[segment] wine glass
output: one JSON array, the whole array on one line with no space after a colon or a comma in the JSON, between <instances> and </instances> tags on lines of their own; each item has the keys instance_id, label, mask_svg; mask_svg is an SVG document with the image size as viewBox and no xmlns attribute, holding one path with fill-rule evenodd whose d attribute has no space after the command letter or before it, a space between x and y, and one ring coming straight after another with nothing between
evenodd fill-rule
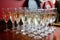
<instances>
[{"instance_id":1,"label":"wine glass","mask_svg":"<svg viewBox=\"0 0 60 40\"><path fill-rule=\"evenodd\" d=\"M26 11L25 9L26 9L25 7L23 11L23 9L19 9L21 10L20 13L24 15L21 16L21 18L23 25L21 25L20 30L21 28L21 32L23 35L27 35L26 34L25 30L26 32L26 27L27 15L25 15ZM22 11L22 12L21 13L21 11Z\"/></svg>"},{"instance_id":2,"label":"wine glass","mask_svg":"<svg viewBox=\"0 0 60 40\"><path fill-rule=\"evenodd\" d=\"M28 18L28 21L30 19L30 24L28 32L29 31L28 37L29 36L30 37L34 37L35 36L33 32L36 30L35 27L34 19L34 15L33 12L30 11L31 15L30 13L30 18ZM31 29L31 30L30 31L30 29Z\"/></svg>"},{"instance_id":3,"label":"wine glass","mask_svg":"<svg viewBox=\"0 0 60 40\"><path fill-rule=\"evenodd\" d=\"M47 20L46 17L47 16L45 12L45 10L40 10L43 12L40 12L40 21L41 19L40 24L40 28L39 32L40 30L40 35L42 38L42 40L44 40L45 36L47 36L47 33L45 33L46 31L47 26L46 21Z\"/></svg>"},{"instance_id":4,"label":"wine glass","mask_svg":"<svg viewBox=\"0 0 60 40\"><path fill-rule=\"evenodd\" d=\"M27 15L23 14L22 19L21 17L23 24L21 28L21 31L23 35L26 35L26 31L27 19Z\"/></svg>"},{"instance_id":5,"label":"wine glass","mask_svg":"<svg viewBox=\"0 0 60 40\"><path fill-rule=\"evenodd\" d=\"M19 27L20 18L20 14L18 13L16 13L15 20L17 23L17 32L16 32L17 34L19 30L20 32L20 25Z\"/></svg>"},{"instance_id":6,"label":"wine glass","mask_svg":"<svg viewBox=\"0 0 60 40\"><path fill-rule=\"evenodd\" d=\"M6 30L4 31L8 31L8 28L7 23L10 17L9 13L8 12L9 8L3 10L5 10L3 13L3 19L5 20L6 26Z\"/></svg>"},{"instance_id":7,"label":"wine glass","mask_svg":"<svg viewBox=\"0 0 60 40\"><path fill-rule=\"evenodd\" d=\"M38 23L36 27L38 28L36 28L37 30L33 33L35 34L34 38L36 39L34 40L39 39L43 38L40 36L41 30L40 22L40 18L37 14L38 17L36 17L37 23Z\"/></svg>"},{"instance_id":8,"label":"wine glass","mask_svg":"<svg viewBox=\"0 0 60 40\"><path fill-rule=\"evenodd\" d=\"M57 9L51 9L51 10L50 14L51 12L50 17L49 23L51 24L50 30L52 26L53 30L54 29L53 24L56 19L56 15L57 15L55 10ZM52 29L50 34L54 32L54 30L53 32Z\"/></svg>"},{"instance_id":9,"label":"wine glass","mask_svg":"<svg viewBox=\"0 0 60 40\"><path fill-rule=\"evenodd\" d=\"M12 26L12 31L15 31L15 25L14 24L17 11L17 8L13 8L15 9L11 9L10 19L12 22L13 28Z\"/></svg>"},{"instance_id":10,"label":"wine glass","mask_svg":"<svg viewBox=\"0 0 60 40\"><path fill-rule=\"evenodd\" d=\"M54 27L53 27L53 24L55 22L56 19L56 16L57 14L56 14L56 9L51 9L51 12L52 14L50 14L51 15L51 18L50 18L50 24L51 24L51 27L50 27L50 34L52 34L50 35L50 39L53 40L53 32L54 32ZM52 37L51 36L52 36Z\"/></svg>"},{"instance_id":11,"label":"wine glass","mask_svg":"<svg viewBox=\"0 0 60 40\"><path fill-rule=\"evenodd\" d=\"M24 12L24 11L21 7L16 11L18 11L16 15L16 21L18 25L17 26L17 33L20 32L21 28L21 27L23 24L22 19ZM20 24L19 25L19 23L20 23Z\"/></svg>"}]
</instances>

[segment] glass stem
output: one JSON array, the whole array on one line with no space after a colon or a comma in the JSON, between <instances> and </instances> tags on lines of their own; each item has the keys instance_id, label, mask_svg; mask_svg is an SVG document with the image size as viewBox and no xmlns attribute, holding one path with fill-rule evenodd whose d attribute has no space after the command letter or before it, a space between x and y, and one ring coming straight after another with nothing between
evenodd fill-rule
<instances>
[{"instance_id":1,"label":"glass stem","mask_svg":"<svg viewBox=\"0 0 60 40\"><path fill-rule=\"evenodd\" d=\"M13 31L15 27L14 28L14 23L12 23L13 27Z\"/></svg>"},{"instance_id":2,"label":"glass stem","mask_svg":"<svg viewBox=\"0 0 60 40\"><path fill-rule=\"evenodd\" d=\"M18 23L17 26L17 30L20 30L20 27Z\"/></svg>"},{"instance_id":3,"label":"glass stem","mask_svg":"<svg viewBox=\"0 0 60 40\"><path fill-rule=\"evenodd\" d=\"M7 22L6 25L6 29L8 29L7 26Z\"/></svg>"},{"instance_id":4,"label":"glass stem","mask_svg":"<svg viewBox=\"0 0 60 40\"><path fill-rule=\"evenodd\" d=\"M16 28L17 28L18 31L18 23Z\"/></svg>"},{"instance_id":5,"label":"glass stem","mask_svg":"<svg viewBox=\"0 0 60 40\"><path fill-rule=\"evenodd\" d=\"M52 22L51 25L52 26L53 26Z\"/></svg>"},{"instance_id":6,"label":"glass stem","mask_svg":"<svg viewBox=\"0 0 60 40\"><path fill-rule=\"evenodd\" d=\"M24 24L22 29L25 31L26 27L26 25Z\"/></svg>"}]
</instances>

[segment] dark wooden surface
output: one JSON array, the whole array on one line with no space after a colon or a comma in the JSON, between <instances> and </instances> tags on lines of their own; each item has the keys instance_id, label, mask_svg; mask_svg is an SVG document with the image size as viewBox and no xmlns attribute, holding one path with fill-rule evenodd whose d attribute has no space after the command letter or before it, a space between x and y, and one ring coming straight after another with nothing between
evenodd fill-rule
<instances>
[{"instance_id":1,"label":"dark wooden surface","mask_svg":"<svg viewBox=\"0 0 60 40\"><path fill-rule=\"evenodd\" d=\"M0 40L33 40L35 39L27 36L28 35L23 35L19 33L20 34L16 34L14 31L13 33L10 29L10 31L4 32L5 31L0 31ZM60 27L56 27L56 29L54 33L54 40L60 40L60 30L59 32L60 28Z\"/></svg>"}]
</instances>

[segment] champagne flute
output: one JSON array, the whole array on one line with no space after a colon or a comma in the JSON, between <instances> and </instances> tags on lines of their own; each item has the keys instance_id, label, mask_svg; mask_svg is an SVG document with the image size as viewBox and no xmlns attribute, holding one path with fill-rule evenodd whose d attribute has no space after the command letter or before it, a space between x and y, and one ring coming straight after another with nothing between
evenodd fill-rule
<instances>
[{"instance_id":1,"label":"champagne flute","mask_svg":"<svg viewBox=\"0 0 60 40\"><path fill-rule=\"evenodd\" d=\"M15 20L17 23L17 32L16 32L17 34L20 30L19 21L20 23L20 14L18 13L16 13Z\"/></svg>"},{"instance_id":2,"label":"champagne flute","mask_svg":"<svg viewBox=\"0 0 60 40\"><path fill-rule=\"evenodd\" d=\"M6 11L4 12L3 13L3 19L5 20L6 26L6 30L4 31L8 31L8 28L7 23L10 17L8 12L9 8L8 8L4 10Z\"/></svg>"},{"instance_id":3,"label":"champagne flute","mask_svg":"<svg viewBox=\"0 0 60 40\"><path fill-rule=\"evenodd\" d=\"M12 26L12 31L15 31L15 25L14 25L16 13L17 13L17 8L15 8L11 10L10 19L12 22L13 28Z\"/></svg>"},{"instance_id":4,"label":"champagne flute","mask_svg":"<svg viewBox=\"0 0 60 40\"><path fill-rule=\"evenodd\" d=\"M35 40L43 38L40 36L41 31L40 22L40 16L39 18L40 14L38 14L35 16L37 23L37 27L36 25L37 29L36 31L37 35L36 33L34 39L35 37ZM39 13L38 10L37 13Z\"/></svg>"},{"instance_id":5,"label":"champagne flute","mask_svg":"<svg viewBox=\"0 0 60 40\"><path fill-rule=\"evenodd\" d=\"M51 14L51 19L50 20L51 27L50 28L51 31L50 31L51 33L50 33L51 35L50 35L50 40L53 40L53 32L54 32L54 27L53 26L54 21L56 20L56 9L51 9L53 11L51 12L52 14ZM54 11L55 10L55 11ZM52 36L52 37L51 37Z\"/></svg>"},{"instance_id":6,"label":"champagne flute","mask_svg":"<svg viewBox=\"0 0 60 40\"><path fill-rule=\"evenodd\" d=\"M22 11L23 13L23 14L21 18L23 23L22 27L21 28L21 33L24 35L26 35L26 28L27 24L26 26L27 22L27 14L26 16L27 12L26 13L27 9L26 8Z\"/></svg>"},{"instance_id":7,"label":"champagne flute","mask_svg":"<svg viewBox=\"0 0 60 40\"><path fill-rule=\"evenodd\" d=\"M22 8L20 8L17 10L16 17L15 18L17 19L15 19L18 25L17 24L17 29L20 33L21 28L20 30L21 25L23 25L22 22L22 18L24 11ZM20 24L19 25L19 23L20 23ZM17 33L18 33L18 32L17 31Z\"/></svg>"},{"instance_id":8,"label":"champagne flute","mask_svg":"<svg viewBox=\"0 0 60 40\"><path fill-rule=\"evenodd\" d=\"M21 27L21 31L23 35L26 35L26 31L27 21L27 15L23 15L25 16L22 16L23 27Z\"/></svg>"},{"instance_id":9,"label":"champagne flute","mask_svg":"<svg viewBox=\"0 0 60 40\"><path fill-rule=\"evenodd\" d=\"M34 20L34 16L30 10L30 21L29 32L28 36L30 37L34 37L34 33L33 33L35 29L34 25L35 27ZM29 19L28 18L28 20L29 20ZM31 30L30 31L30 29L31 29Z\"/></svg>"}]
</instances>

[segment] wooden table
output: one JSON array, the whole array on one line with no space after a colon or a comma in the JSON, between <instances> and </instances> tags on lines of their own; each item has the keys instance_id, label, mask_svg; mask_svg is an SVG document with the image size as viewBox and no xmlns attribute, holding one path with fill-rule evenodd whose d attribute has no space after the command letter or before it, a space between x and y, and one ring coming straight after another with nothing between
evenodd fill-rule
<instances>
[{"instance_id":1,"label":"wooden table","mask_svg":"<svg viewBox=\"0 0 60 40\"><path fill-rule=\"evenodd\" d=\"M13 40L36 40L32 37L27 36L29 35L22 35L21 33L17 34L14 32L13 35ZM54 36L53 40L56 40L56 37ZM51 40L49 38L49 36L47 40ZM42 38L45 40L46 40L46 38ZM41 40L41 39L40 38L40 40Z\"/></svg>"}]
</instances>

